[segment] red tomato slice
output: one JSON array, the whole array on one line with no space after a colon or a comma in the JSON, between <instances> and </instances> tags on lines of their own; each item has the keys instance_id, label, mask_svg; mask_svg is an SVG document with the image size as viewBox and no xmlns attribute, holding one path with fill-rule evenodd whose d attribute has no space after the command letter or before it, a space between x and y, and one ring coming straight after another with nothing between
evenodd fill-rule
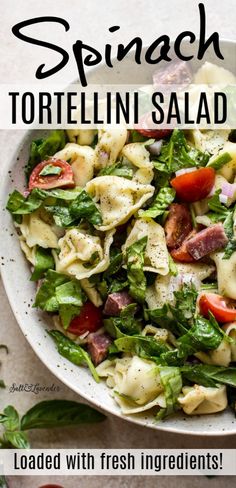
<instances>
[{"instance_id":1,"label":"red tomato slice","mask_svg":"<svg viewBox=\"0 0 236 488\"><path fill-rule=\"evenodd\" d=\"M176 191L177 197L183 201L188 202L194 202L206 198L212 189L214 184L215 178L215 172L213 168L201 168L192 172L181 175L174 178L170 182L172 186Z\"/></svg>"},{"instance_id":2,"label":"red tomato slice","mask_svg":"<svg viewBox=\"0 0 236 488\"><path fill-rule=\"evenodd\" d=\"M195 262L194 258L188 253L186 246L187 241L191 238L197 233L195 229L192 231L191 231L187 237L183 242L180 247L171 251L170 253L174 260L185 263L190 263Z\"/></svg>"},{"instance_id":3,"label":"red tomato slice","mask_svg":"<svg viewBox=\"0 0 236 488\"><path fill-rule=\"evenodd\" d=\"M68 331L76 335L81 335L86 332L94 332L98 330L103 324L102 318L102 309L97 307L92 303L88 301L81 307L80 315L75 317L71 322L67 330Z\"/></svg>"},{"instance_id":4,"label":"red tomato slice","mask_svg":"<svg viewBox=\"0 0 236 488\"><path fill-rule=\"evenodd\" d=\"M151 113L147 113L141 117L139 124L142 127L135 127L135 130L143 135L143 136L156 139L157 140L167 137L172 133L173 129L159 129L149 128L156 125L154 123L152 120Z\"/></svg>"},{"instance_id":5,"label":"red tomato slice","mask_svg":"<svg viewBox=\"0 0 236 488\"><path fill-rule=\"evenodd\" d=\"M61 187L73 188L75 185L73 173L71 166L65 161L55 158L51 158L40 163L35 167L30 176L29 183L29 190L34 189L32 188L49 189ZM42 176L40 174L43 169L48 165L61 168L61 173L57 174Z\"/></svg>"},{"instance_id":6,"label":"red tomato slice","mask_svg":"<svg viewBox=\"0 0 236 488\"><path fill-rule=\"evenodd\" d=\"M208 318L210 310L218 322L225 323L230 322L236 320L236 309L231 307L230 306L230 301L226 298L220 295L212 293L207 293L209 294L204 294L200 296L199 303L200 311L204 317Z\"/></svg>"}]
</instances>

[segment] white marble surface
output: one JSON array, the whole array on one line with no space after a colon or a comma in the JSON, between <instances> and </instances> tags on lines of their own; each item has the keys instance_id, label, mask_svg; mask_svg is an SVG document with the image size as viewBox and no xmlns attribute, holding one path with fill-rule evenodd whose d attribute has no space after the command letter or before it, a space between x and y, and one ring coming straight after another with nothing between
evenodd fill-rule
<instances>
[{"instance_id":1,"label":"white marble surface","mask_svg":"<svg viewBox=\"0 0 236 488\"><path fill-rule=\"evenodd\" d=\"M167 33L173 37L185 29L192 29L197 35L199 28L196 1L184 0L123 0L58 0L45 0L41 2L34 0L1 0L0 8L1 14L0 49L1 60L0 67L0 84L8 81L15 83L34 81L34 72L39 62L45 61L45 52L43 48L37 48L18 41L11 33L11 28L14 23L30 18L45 15L54 15L66 18L71 26L69 33L64 33L58 28L48 30L46 25L40 30L41 36L52 42L56 41L71 53L71 60L67 67L54 77L53 81L67 83L77 77L76 66L72 56L71 46L76 39L81 39L101 50L105 42L110 42L115 46L119 42L127 41L136 35L141 35L145 45L159 35ZM74 428L55 429L50 431L36 431L31 434L32 447L77 448L119 448L211 448L229 448L236 447L235 436L210 438L183 436L148 430L109 416L104 424ZM12 384L38 383L42 386L56 385L60 389L56 397L82 400L52 376L47 369L37 358L21 333L11 311L3 288L0 284L0 316L1 320L0 343L5 343L9 346L10 354L6 356L4 351L0 351L2 364L0 373L7 385L6 390L1 391L0 408L11 403L22 413L39 400L53 397L52 393L36 395L32 393L10 393L9 389ZM175 478L161 476L157 478L139 478L104 477L97 479L85 477L81 478L54 479L50 482L60 482L65 488L90 487L132 488L144 486L166 488L173 488L178 482L184 488L206 487L211 486L222 488L225 484L229 487L233 486L234 478L179 477L177 482ZM208 13L208 31L218 30L222 38L235 39L235 0L204 0ZM1 162L1 177L5 177L4 164L7 160L17 139L21 137L21 132L0 132ZM11 482L11 488L36 488L50 480L44 478L15 478ZM119 24L121 30L114 34L109 34L108 27ZM56 63L57 57L47 51L47 62Z\"/></svg>"}]
</instances>

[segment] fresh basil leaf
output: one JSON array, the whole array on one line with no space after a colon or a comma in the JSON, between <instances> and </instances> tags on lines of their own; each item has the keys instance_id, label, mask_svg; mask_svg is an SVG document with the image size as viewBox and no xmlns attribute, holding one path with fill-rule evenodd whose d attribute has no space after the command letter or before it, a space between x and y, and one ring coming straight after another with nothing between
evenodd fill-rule
<instances>
[{"instance_id":1,"label":"fresh basil leaf","mask_svg":"<svg viewBox=\"0 0 236 488\"><path fill-rule=\"evenodd\" d=\"M113 175L126 178L128 179L132 179L133 175L133 171L131 167L131 166L121 163L123 162L119 162L112 165L106 167L99 171L98 175L97 176L109 175Z\"/></svg>"},{"instance_id":2,"label":"fresh basil leaf","mask_svg":"<svg viewBox=\"0 0 236 488\"><path fill-rule=\"evenodd\" d=\"M189 329L187 333L180 337L177 342L179 350L178 351L178 356L183 358L187 358L188 356L200 351L206 351L215 349L219 346L222 341L225 333L221 330L212 314L208 320L198 315L194 320L193 326Z\"/></svg>"},{"instance_id":3,"label":"fresh basil leaf","mask_svg":"<svg viewBox=\"0 0 236 488\"><path fill-rule=\"evenodd\" d=\"M166 404L166 408L161 408L156 417L157 421L158 420L165 418L174 413L181 408L178 403L178 398L181 392L182 388L182 379L179 367L159 367L159 372L162 385L164 389L164 392Z\"/></svg>"},{"instance_id":4,"label":"fresh basil leaf","mask_svg":"<svg viewBox=\"0 0 236 488\"><path fill-rule=\"evenodd\" d=\"M224 165L231 161L232 159L231 155L227 152L224 153L218 156L213 160L208 162L207 167L211 167L217 170L221 169Z\"/></svg>"},{"instance_id":5,"label":"fresh basil leaf","mask_svg":"<svg viewBox=\"0 0 236 488\"><path fill-rule=\"evenodd\" d=\"M58 151L64 147L66 143L65 132L62 130L53 130L47 138L38 139L32 142L30 148L30 156L27 164L25 168L25 174L28 181L28 179L30 174L36 165L48 157L54 155Z\"/></svg>"},{"instance_id":6,"label":"fresh basil leaf","mask_svg":"<svg viewBox=\"0 0 236 488\"><path fill-rule=\"evenodd\" d=\"M56 205L49 205L45 207L46 210L53 215L54 220L56 225L59 227L68 227L72 225L75 221L75 220L71 215L69 206L65 205L63 204L65 203L59 203Z\"/></svg>"},{"instance_id":7,"label":"fresh basil leaf","mask_svg":"<svg viewBox=\"0 0 236 488\"><path fill-rule=\"evenodd\" d=\"M183 131L175 128L170 139L170 140L163 143L160 155L157 159L158 162L164 164L166 168L169 172L171 174L183 168L192 167L200 167L205 166L209 160L209 154L203 153L190 145L186 140L185 136Z\"/></svg>"},{"instance_id":8,"label":"fresh basil leaf","mask_svg":"<svg viewBox=\"0 0 236 488\"><path fill-rule=\"evenodd\" d=\"M236 250L236 241L235 239L231 239L233 240L230 240L224 249L224 252L223 259L229 259Z\"/></svg>"},{"instance_id":9,"label":"fresh basil leaf","mask_svg":"<svg viewBox=\"0 0 236 488\"><path fill-rule=\"evenodd\" d=\"M181 370L183 377L191 382L199 384L208 387L215 387L219 383L229 385L236 388L236 367L226 367L210 365L200 364L198 365L192 364L190 365L186 365L181 368Z\"/></svg>"},{"instance_id":10,"label":"fresh basil leaf","mask_svg":"<svg viewBox=\"0 0 236 488\"><path fill-rule=\"evenodd\" d=\"M135 314L137 310L137 303L132 303L124 308L121 312L119 317L112 317L104 320L104 324L107 331L109 332L109 328L113 328L113 327L117 328L123 333L129 335L139 334L141 331L141 323L140 319L135 318Z\"/></svg>"},{"instance_id":11,"label":"fresh basil leaf","mask_svg":"<svg viewBox=\"0 0 236 488\"><path fill-rule=\"evenodd\" d=\"M25 197L19 192L20 191L14 190L9 196L6 207L6 209L10 211L10 213L14 214L14 212L18 210L24 202L25 201Z\"/></svg>"},{"instance_id":12,"label":"fresh basil leaf","mask_svg":"<svg viewBox=\"0 0 236 488\"><path fill-rule=\"evenodd\" d=\"M127 264L127 275L129 283L129 292L132 297L138 302L143 303L145 299L146 285L146 278L143 270L144 262L144 255L147 244L147 237L145 236L127 248L126 252Z\"/></svg>"},{"instance_id":13,"label":"fresh basil leaf","mask_svg":"<svg viewBox=\"0 0 236 488\"><path fill-rule=\"evenodd\" d=\"M48 270L44 280L36 295L34 306L49 312L59 312L60 317L64 328L68 327L72 319L80 313L80 308L86 299L86 297L81 287L80 282L74 279L71 279L65 275L56 272L52 270Z\"/></svg>"},{"instance_id":14,"label":"fresh basil leaf","mask_svg":"<svg viewBox=\"0 0 236 488\"><path fill-rule=\"evenodd\" d=\"M146 210L141 210L139 211L139 215L143 217L148 217L155 218L159 216L164 214L166 210L169 206L174 200L175 196L175 190L172 188L167 187L165 188L161 188L157 194L153 202L150 207Z\"/></svg>"},{"instance_id":15,"label":"fresh basil leaf","mask_svg":"<svg viewBox=\"0 0 236 488\"><path fill-rule=\"evenodd\" d=\"M4 434L4 441L9 443L12 447L14 447L18 449L28 449L30 448L30 444L26 434L24 432L18 431L6 431Z\"/></svg>"},{"instance_id":16,"label":"fresh basil leaf","mask_svg":"<svg viewBox=\"0 0 236 488\"><path fill-rule=\"evenodd\" d=\"M96 382L99 382L99 377L93 364L88 353L81 347L65 336L61 332L54 330L47 332L52 337L56 344L59 353L64 357L76 365L80 365L86 363L88 366Z\"/></svg>"},{"instance_id":17,"label":"fresh basil leaf","mask_svg":"<svg viewBox=\"0 0 236 488\"><path fill-rule=\"evenodd\" d=\"M49 401L42 401L33 407L22 417L21 424L21 428L23 431L31 429L45 429L57 427L61 427L73 425L77 425L87 423L94 423L102 421L106 418L104 415L91 407L87 405L67 400L51 400Z\"/></svg>"},{"instance_id":18,"label":"fresh basil leaf","mask_svg":"<svg viewBox=\"0 0 236 488\"><path fill-rule=\"evenodd\" d=\"M6 208L14 215L24 215L29 214L33 212L38 209L41 205L45 203L45 200L52 198L62 200L68 201L73 200L81 193L81 189L77 188L72 190L64 190L60 189L46 190L42 190L38 188L34 188L26 198L17 191L14 191L9 197Z\"/></svg>"},{"instance_id":19,"label":"fresh basil leaf","mask_svg":"<svg viewBox=\"0 0 236 488\"><path fill-rule=\"evenodd\" d=\"M194 285L190 285L184 284L179 291L174 292L175 300L176 298L175 306L169 306L170 311L171 311L174 319L179 322L183 325L188 327L191 323L195 313L196 309L196 304L198 293Z\"/></svg>"},{"instance_id":20,"label":"fresh basil leaf","mask_svg":"<svg viewBox=\"0 0 236 488\"><path fill-rule=\"evenodd\" d=\"M48 270L46 274L45 279L37 292L34 305L33 306L41 309L48 312L54 312L58 311L59 306L58 301L56 297L56 288L63 284L71 280L65 275L52 270Z\"/></svg>"},{"instance_id":21,"label":"fresh basil leaf","mask_svg":"<svg viewBox=\"0 0 236 488\"><path fill-rule=\"evenodd\" d=\"M209 199L208 204L209 209L213 212L210 212L206 215L214 222L224 221L228 216L230 212L231 211L220 202L219 196L221 192L221 188L215 192L215 194Z\"/></svg>"},{"instance_id":22,"label":"fresh basil leaf","mask_svg":"<svg viewBox=\"0 0 236 488\"><path fill-rule=\"evenodd\" d=\"M0 388L4 388L2 389L6 388L6 386L3 380L0 380Z\"/></svg>"},{"instance_id":23,"label":"fresh basil leaf","mask_svg":"<svg viewBox=\"0 0 236 488\"><path fill-rule=\"evenodd\" d=\"M122 266L123 262L123 255L121 251L116 249L111 249L110 256L110 262L109 266L105 272L103 274L104 279L106 279L110 278L120 270Z\"/></svg>"},{"instance_id":24,"label":"fresh basil leaf","mask_svg":"<svg viewBox=\"0 0 236 488\"><path fill-rule=\"evenodd\" d=\"M6 430L13 431L19 429L20 423L19 415L15 408L12 406L10 405L6 407L0 415L0 423L3 423Z\"/></svg>"},{"instance_id":25,"label":"fresh basil leaf","mask_svg":"<svg viewBox=\"0 0 236 488\"><path fill-rule=\"evenodd\" d=\"M45 166L44 167L39 174L39 176L57 175L60 175L62 171L62 168L59 166L55 166L51 164L49 164Z\"/></svg>"},{"instance_id":26,"label":"fresh basil leaf","mask_svg":"<svg viewBox=\"0 0 236 488\"><path fill-rule=\"evenodd\" d=\"M151 337L139 335L135 336L124 336L115 340L114 343L118 351L123 352L136 354L141 357L145 358L160 357L162 353L168 352L169 348L164 341L158 340Z\"/></svg>"},{"instance_id":27,"label":"fresh basil leaf","mask_svg":"<svg viewBox=\"0 0 236 488\"><path fill-rule=\"evenodd\" d=\"M47 270L50 269L54 269L55 265L55 263L50 249L45 249L39 246L37 246L35 254L35 261L34 270L31 276L31 281L36 281L42 278Z\"/></svg>"},{"instance_id":28,"label":"fresh basil leaf","mask_svg":"<svg viewBox=\"0 0 236 488\"><path fill-rule=\"evenodd\" d=\"M169 263L169 273L173 276L177 276L178 274L178 269L175 262L170 254L168 255Z\"/></svg>"},{"instance_id":29,"label":"fresh basil leaf","mask_svg":"<svg viewBox=\"0 0 236 488\"><path fill-rule=\"evenodd\" d=\"M93 200L88 193L84 190L83 190L72 203L70 206L70 210L71 214L74 219L84 218L89 222L94 225L102 225L102 218L100 210L97 207Z\"/></svg>"}]
</instances>

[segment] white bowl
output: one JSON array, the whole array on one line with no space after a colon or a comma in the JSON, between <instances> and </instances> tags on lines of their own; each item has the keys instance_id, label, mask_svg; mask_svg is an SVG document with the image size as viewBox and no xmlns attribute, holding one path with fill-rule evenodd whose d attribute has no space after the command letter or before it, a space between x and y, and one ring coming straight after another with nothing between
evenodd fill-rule
<instances>
[{"instance_id":1,"label":"white bowl","mask_svg":"<svg viewBox=\"0 0 236 488\"><path fill-rule=\"evenodd\" d=\"M99 384L94 382L88 370L82 367L77 367L59 355L51 338L46 334L45 329L50 328L52 324L51 318L45 314L31 307L35 294L35 284L29 281L30 275L29 266L20 248L18 238L9 213L4 210L8 195L15 188L23 191L24 185L24 178L23 167L28 158L29 146L31 141L47 131L28 131L18 148L14 148L12 158L5 167L5 178L2 183L1 192L1 254L4 258L4 265L2 269L2 276L8 298L20 328L35 352L52 373L70 388L99 408L135 423L161 430L185 434L208 435L222 435L236 433L236 423L233 412L229 409L219 414L195 417L189 417L179 414L162 422L156 423L152 414L145 413L141 415L123 416L120 409L110 395L110 391L102 380ZM91 83L150 83L153 70L153 65L137 65L132 62L132 55L121 63L116 62L113 69L101 66L91 71L88 78ZM225 57L225 63L218 62L212 50L205 59L220 64L229 69L233 67L235 63L236 44L230 41L224 41L221 46ZM185 52L194 50L186 45ZM13 171L10 179L7 174L9 170Z\"/></svg>"}]
</instances>

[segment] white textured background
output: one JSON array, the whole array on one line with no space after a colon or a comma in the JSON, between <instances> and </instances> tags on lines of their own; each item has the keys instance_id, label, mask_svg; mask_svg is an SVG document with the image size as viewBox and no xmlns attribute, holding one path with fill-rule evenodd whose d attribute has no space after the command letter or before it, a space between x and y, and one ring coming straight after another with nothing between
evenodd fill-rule
<instances>
[{"instance_id":1,"label":"white textured background","mask_svg":"<svg viewBox=\"0 0 236 488\"><path fill-rule=\"evenodd\" d=\"M193 30L197 36L199 31L198 1L194 0L44 0L1 0L0 7L1 20L0 39L0 83L14 83L35 82L34 73L37 66L46 60L49 66L59 60L58 56L42 48L21 42L11 34L11 27L16 23L29 18L48 15L63 17L68 21L71 27L69 32L65 33L60 25L50 29L45 25L37 29L38 36L50 42L58 43L70 53L71 58L67 66L53 78L57 82L67 83L77 77L77 70L72 51L72 45L78 38L102 51L105 42L109 42L115 47L118 42L127 42L138 34L146 45L162 34L169 34L172 38L184 30ZM197 448L236 448L235 436L214 438L183 436L154 431L139 427L110 416L104 424L49 431L34 431L31 436L33 447L38 448L42 447L99 448ZM21 413L38 401L47 398L52 398L52 394L36 396L32 393L10 393L8 388L12 383L37 383L48 386L54 384L60 387L59 398L81 399L56 380L37 358L21 333L10 309L6 296L1 285L0 294L0 316L1 322L0 343L7 343L10 350L8 358L0 350L2 365L0 372L8 387L5 391L1 392L0 409L10 403L14 404ZM147 478L128 478L104 477L99 479L66 477L67 479L52 479L51 483L60 482L65 488L90 487L128 488L143 487L174 488L178 482L183 488L213 487L217 488L234 486L235 480L231 478L180 477L177 479L169 477ZM236 0L204 0L208 16L207 31L217 30L222 38L235 39L236 23ZM4 165L10 156L15 143L22 136L21 132L0 133L1 174L4 178ZM11 488L37 488L44 483L49 482L46 478L18 478L11 479ZM121 25L120 30L112 35L107 29L112 25ZM29 35L35 33L35 27L28 30Z\"/></svg>"}]
</instances>

